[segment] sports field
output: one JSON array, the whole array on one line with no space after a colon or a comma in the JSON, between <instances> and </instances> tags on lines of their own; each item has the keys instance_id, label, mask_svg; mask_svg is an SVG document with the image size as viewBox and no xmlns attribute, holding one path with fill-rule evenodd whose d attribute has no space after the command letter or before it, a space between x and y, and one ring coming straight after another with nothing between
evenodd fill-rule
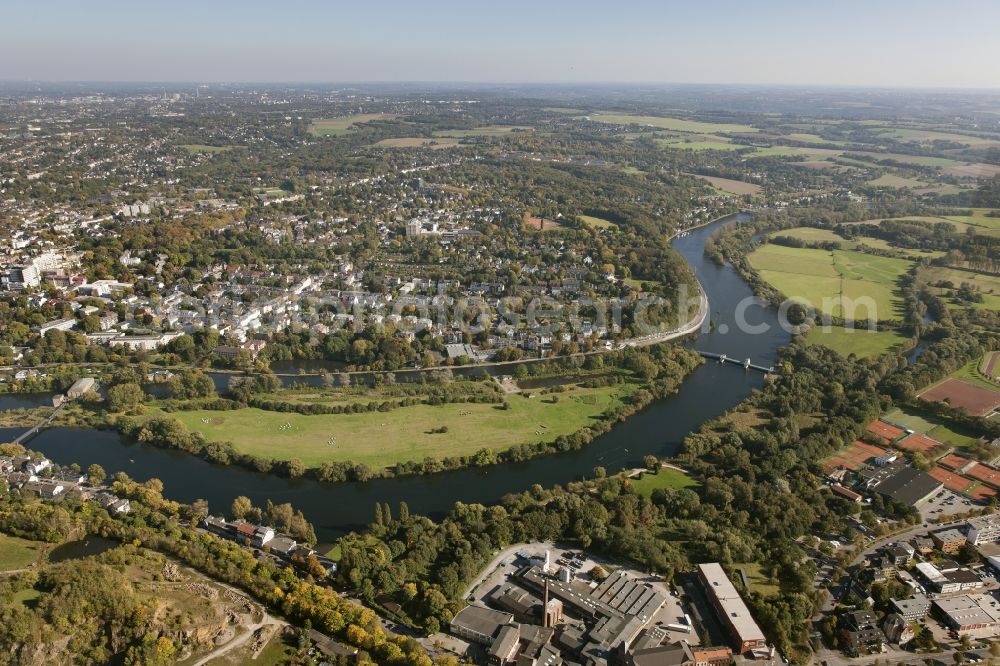
<instances>
[{"instance_id":1,"label":"sports field","mask_svg":"<svg viewBox=\"0 0 1000 666\"><path fill-rule=\"evenodd\" d=\"M389 120L399 117L391 114L372 113L370 114L358 114L335 118L321 118L313 120L310 124L309 128L309 132L315 136L336 136L345 134L356 125L380 119L385 120Z\"/></svg>"},{"instance_id":2,"label":"sports field","mask_svg":"<svg viewBox=\"0 0 1000 666\"><path fill-rule=\"evenodd\" d=\"M925 435L941 442L948 443L957 447L968 447L977 441L976 437L963 434L953 429L942 421L933 417L925 417L912 412L908 412L896 407L884 416L885 420L904 428Z\"/></svg>"},{"instance_id":3,"label":"sports field","mask_svg":"<svg viewBox=\"0 0 1000 666\"><path fill-rule=\"evenodd\" d=\"M651 496L654 490L664 488L679 489L698 486L698 482L679 470L664 467L655 474L646 472L638 479L629 479L628 481L632 488L639 494L647 497Z\"/></svg>"},{"instance_id":4,"label":"sports field","mask_svg":"<svg viewBox=\"0 0 1000 666\"><path fill-rule=\"evenodd\" d=\"M921 399L933 402L947 402L950 406L961 409L972 416L987 416L994 410L1000 407L1000 391L974 384L965 380L954 378L949 378L925 390L917 396Z\"/></svg>"},{"instance_id":5,"label":"sports field","mask_svg":"<svg viewBox=\"0 0 1000 666\"><path fill-rule=\"evenodd\" d=\"M979 372L983 374L987 379L995 381L1000 381L1000 351L992 351L986 353L978 366Z\"/></svg>"},{"instance_id":6,"label":"sports field","mask_svg":"<svg viewBox=\"0 0 1000 666\"><path fill-rule=\"evenodd\" d=\"M749 257L751 264L766 281L787 297L812 306L819 312L861 320L871 318L886 320L897 318L901 302L896 293L899 278L912 268L912 262L907 260L875 256L847 250L828 251L808 248L797 248L768 244L754 251ZM844 304L851 306L848 312L844 312Z\"/></svg>"},{"instance_id":7,"label":"sports field","mask_svg":"<svg viewBox=\"0 0 1000 666\"><path fill-rule=\"evenodd\" d=\"M467 455L486 447L499 451L524 443L548 442L582 428L609 407L620 404L622 398L636 386L628 383L623 386L592 388L574 388L558 395L558 403L546 394L529 398L519 395L508 395L510 410L502 410L495 404L460 403L435 406L419 405L399 408L388 412L368 412L353 414L311 415L266 411L254 408L231 411L179 411L166 415L180 421L192 431L202 432L210 441L229 441L240 451L262 457L287 460L297 458L308 466L316 466L326 461L351 461L366 464L374 468L383 468L399 462ZM431 433L445 426L448 432Z\"/></svg>"},{"instance_id":8,"label":"sports field","mask_svg":"<svg viewBox=\"0 0 1000 666\"><path fill-rule=\"evenodd\" d=\"M683 132L698 133L733 132L742 133L754 133L760 131L752 126L737 124L704 122L665 117L622 114L599 113L585 117L591 121L613 124L636 124Z\"/></svg>"},{"instance_id":9,"label":"sports field","mask_svg":"<svg viewBox=\"0 0 1000 666\"><path fill-rule=\"evenodd\" d=\"M893 350L908 340L906 336L894 330L870 331L866 328L848 329L837 327L832 327L828 330L818 326L810 330L805 338L807 345L823 345L846 357L852 354L858 357L869 357L881 355Z\"/></svg>"}]
</instances>

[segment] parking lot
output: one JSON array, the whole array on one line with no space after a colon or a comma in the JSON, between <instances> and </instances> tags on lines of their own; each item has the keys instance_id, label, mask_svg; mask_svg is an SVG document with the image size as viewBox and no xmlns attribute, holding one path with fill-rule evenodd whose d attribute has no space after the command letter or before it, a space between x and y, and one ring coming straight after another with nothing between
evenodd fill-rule
<instances>
[{"instance_id":1,"label":"parking lot","mask_svg":"<svg viewBox=\"0 0 1000 666\"><path fill-rule=\"evenodd\" d=\"M927 521L945 519L957 514L963 514L981 505L948 489L944 489L919 508L923 520Z\"/></svg>"}]
</instances>

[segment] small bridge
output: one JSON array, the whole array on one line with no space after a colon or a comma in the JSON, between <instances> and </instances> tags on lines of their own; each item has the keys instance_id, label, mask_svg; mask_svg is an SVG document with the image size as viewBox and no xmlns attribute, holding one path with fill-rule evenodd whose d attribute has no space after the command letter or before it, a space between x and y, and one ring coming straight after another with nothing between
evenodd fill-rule
<instances>
[{"instance_id":1,"label":"small bridge","mask_svg":"<svg viewBox=\"0 0 1000 666\"><path fill-rule=\"evenodd\" d=\"M775 366L765 366L753 364L750 358L743 359L743 360L723 354L696 350L699 355L706 358L716 360L721 363L728 363L742 366L746 370L754 370L769 374L775 373Z\"/></svg>"},{"instance_id":2,"label":"small bridge","mask_svg":"<svg viewBox=\"0 0 1000 666\"><path fill-rule=\"evenodd\" d=\"M11 442L15 444L23 444L32 438L48 425L61 409L65 403L65 401L56 406L50 414L46 418Z\"/></svg>"}]
</instances>

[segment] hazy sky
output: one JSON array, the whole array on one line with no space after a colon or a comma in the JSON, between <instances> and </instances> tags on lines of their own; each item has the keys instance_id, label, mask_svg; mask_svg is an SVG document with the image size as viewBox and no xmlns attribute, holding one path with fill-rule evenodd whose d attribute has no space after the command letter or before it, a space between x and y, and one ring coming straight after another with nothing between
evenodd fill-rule
<instances>
[{"instance_id":1,"label":"hazy sky","mask_svg":"<svg viewBox=\"0 0 1000 666\"><path fill-rule=\"evenodd\" d=\"M704 0L700 1L642 0L349 0L198 0L36 0L5 3L0 17L0 80L181 81L395 81L772 83L1000 88L1000 3L996 0Z\"/></svg>"}]
</instances>

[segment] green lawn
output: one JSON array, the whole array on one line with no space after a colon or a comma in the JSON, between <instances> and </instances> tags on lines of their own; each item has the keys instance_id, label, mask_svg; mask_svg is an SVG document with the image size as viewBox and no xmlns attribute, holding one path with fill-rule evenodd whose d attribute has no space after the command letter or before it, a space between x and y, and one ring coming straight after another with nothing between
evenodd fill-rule
<instances>
[{"instance_id":1,"label":"green lawn","mask_svg":"<svg viewBox=\"0 0 1000 666\"><path fill-rule=\"evenodd\" d=\"M988 380L984 375L980 373L979 368L982 362L982 357L967 364L949 375L951 377L957 378L985 389L996 391L1000 390L1000 383Z\"/></svg>"},{"instance_id":2,"label":"green lawn","mask_svg":"<svg viewBox=\"0 0 1000 666\"><path fill-rule=\"evenodd\" d=\"M602 218L586 215L578 215L577 217L585 223L586 225L596 229L601 229L605 228L612 229L617 228L616 224L608 220Z\"/></svg>"},{"instance_id":3,"label":"green lawn","mask_svg":"<svg viewBox=\"0 0 1000 666\"><path fill-rule=\"evenodd\" d=\"M901 302L896 294L899 278L912 268L912 261L876 256L848 250L829 251L807 248L795 248L771 244L767 244L754 251L749 257L751 265L760 273L761 277L787 297L810 305L818 311L834 315L864 319L872 316L881 320L897 318ZM852 312L843 313L843 305L854 301ZM863 298L872 300L874 310L859 302Z\"/></svg>"},{"instance_id":4,"label":"green lawn","mask_svg":"<svg viewBox=\"0 0 1000 666\"><path fill-rule=\"evenodd\" d=\"M380 119L389 120L399 117L391 114L371 113L369 114L357 114L349 116L334 118L322 118L313 120L310 124L309 129L310 134L317 136L337 136L346 134L356 125Z\"/></svg>"},{"instance_id":5,"label":"green lawn","mask_svg":"<svg viewBox=\"0 0 1000 666\"><path fill-rule=\"evenodd\" d=\"M44 544L0 533L0 571L10 571L24 568L39 559Z\"/></svg>"},{"instance_id":6,"label":"green lawn","mask_svg":"<svg viewBox=\"0 0 1000 666\"><path fill-rule=\"evenodd\" d=\"M658 473L643 473L640 479L629 479L632 488L639 494L647 497L651 496L653 491L660 488L668 488L679 489L699 486L698 482L691 478L683 472L672 468L661 468Z\"/></svg>"},{"instance_id":7,"label":"green lawn","mask_svg":"<svg viewBox=\"0 0 1000 666\"><path fill-rule=\"evenodd\" d=\"M809 331L805 338L808 345L823 345L846 357L852 353L859 357L868 357L880 355L889 352L908 340L906 336L894 330L872 331L865 329L848 329L837 327L832 327L827 331L820 327L815 327Z\"/></svg>"},{"instance_id":8,"label":"green lawn","mask_svg":"<svg viewBox=\"0 0 1000 666\"><path fill-rule=\"evenodd\" d=\"M239 451L267 458L301 460L306 466L316 466L327 461L352 461L380 469L400 462L471 454L487 446L498 452L524 443L547 442L580 429L611 406L621 404L621 398L636 388L635 384L595 388L577 388L558 394L558 403L551 402L553 396L536 394L531 399L517 394L506 397L512 408L503 411L493 404L460 403L435 406L419 405L400 408L387 412L368 412L357 414L310 415L266 411L254 408L231 411L179 411L166 415L184 423L190 430L200 432L211 441L230 441ZM430 430L445 426L449 432L431 434Z\"/></svg>"},{"instance_id":9,"label":"green lawn","mask_svg":"<svg viewBox=\"0 0 1000 666\"><path fill-rule=\"evenodd\" d=\"M624 114L600 113L586 116L588 120L613 124L634 124L650 126L669 130L696 133L736 132L741 133L751 133L758 132L758 129L747 125L704 122L665 117Z\"/></svg>"},{"instance_id":10,"label":"green lawn","mask_svg":"<svg viewBox=\"0 0 1000 666\"><path fill-rule=\"evenodd\" d=\"M748 581L749 591L754 592L758 592L764 596L776 594L780 591L780 587L776 584L770 582L768 578L761 573L761 565L757 563L745 563L743 564L735 564L734 567L738 569L743 569Z\"/></svg>"}]
</instances>

